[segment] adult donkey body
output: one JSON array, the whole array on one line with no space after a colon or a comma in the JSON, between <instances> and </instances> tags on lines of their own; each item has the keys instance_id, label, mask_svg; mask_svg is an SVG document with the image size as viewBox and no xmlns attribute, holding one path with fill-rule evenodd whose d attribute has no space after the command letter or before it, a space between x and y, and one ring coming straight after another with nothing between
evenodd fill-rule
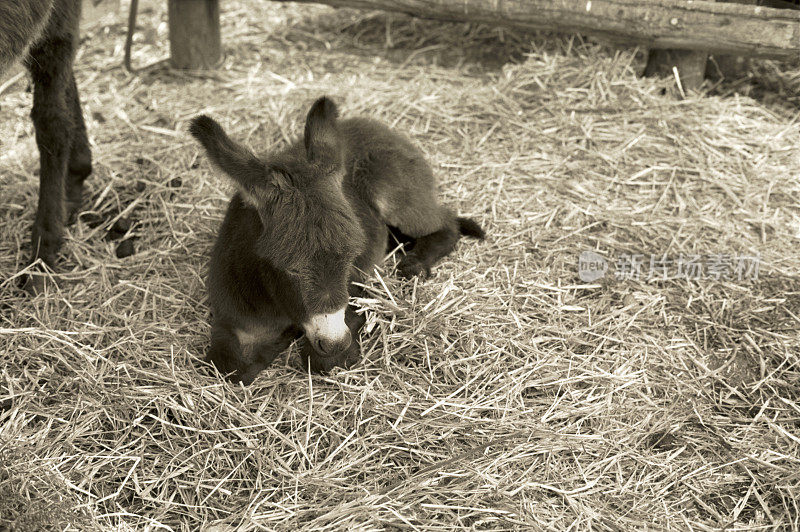
<instances>
[{"instance_id":1,"label":"adult donkey body","mask_svg":"<svg viewBox=\"0 0 800 532\"><path fill-rule=\"evenodd\" d=\"M231 201L212 254L208 284L213 320L209 357L222 373L232 373L233 379L248 383L304 331L307 341L300 351L313 370L326 370L350 363L358 352L354 337L365 321L348 304L348 297L358 293L352 282L370 272L386 253L389 229L394 228L413 246L397 267L404 277L428 272L434 263L453 250L461 235L483 238L485 234L475 221L458 217L437 202L435 178L421 151L403 136L379 122L365 118L339 119L335 104L327 98L318 99L307 114L304 137L283 150L261 158L229 138L217 123L204 115L193 120L189 131L201 142L213 163L232 180L238 190Z\"/></svg>"},{"instance_id":2,"label":"adult donkey body","mask_svg":"<svg viewBox=\"0 0 800 532\"><path fill-rule=\"evenodd\" d=\"M40 158L40 178L39 201L32 232L32 262L39 258L52 267L63 238L63 228L68 216L80 206L83 182L91 172L91 155L73 72L72 65L78 40L81 0L1 0L0 5L0 74L20 58L31 74L33 84L33 103L32 116ZM31 285L41 284L32 279Z\"/></svg>"}]
</instances>

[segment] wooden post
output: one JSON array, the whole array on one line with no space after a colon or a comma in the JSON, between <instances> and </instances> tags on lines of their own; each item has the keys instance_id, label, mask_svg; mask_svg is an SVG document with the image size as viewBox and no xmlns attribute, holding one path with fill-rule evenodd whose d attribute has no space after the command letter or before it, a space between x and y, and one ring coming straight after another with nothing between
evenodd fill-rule
<instances>
[{"instance_id":1,"label":"wooden post","mask_svg":"<svg viewBox=\"0 0 800 532\"><path fill-rule=\"evenodd\" d=\"M673 68L677 69L681 85L684 90L699 88L707 76L713 79L718 79L724 77L737 77L743 74L747 67L749 62L746 58L727 54L717 54L710 63L708 53L700 51L690 51L670 49L661 49L657 50L650 50L645 71L645 76L674 77ZM771 2L763 0L716 0L720 1L749 5L761 5L767 3L774 8L785 8L778 2Z\"/></svg>"},{"instance_id":2,"label":"wooden post","mask_svg":"<svg viewBox=\"0 0 800 532\"><path fill-rule=\"evenodd\" d=\"M704 80L708 56L707 52L669 49L665 50L658 49L649 51L647 63L644 74L647 76L675 78L673 68L677 70L682 91L699 88Z\"/></svg>"},{"instance_id":3,"label":"wooden post","mask_svg":"<svg viewBox=\"0 0 800 532\"><path fill-rule=\"evenodd\" d=\"M174 68L192 70L217 68L221 59L220 19L219 0L168 0L168 14L171 63Z\"/></svg>"}]
</instances>

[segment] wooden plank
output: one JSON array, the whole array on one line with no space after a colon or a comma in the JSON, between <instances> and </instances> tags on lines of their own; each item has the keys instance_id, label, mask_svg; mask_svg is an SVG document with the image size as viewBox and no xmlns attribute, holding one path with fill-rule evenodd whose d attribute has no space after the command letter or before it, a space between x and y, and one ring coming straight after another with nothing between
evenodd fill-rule
<instances>
[{"instance_id":1,"label":"wooden plank","mask_svg":"<svg viewBox=\"0 0 800 532\"><path fill-rule=\"evenodd\" d=\"M796 58L800 56L800 12L752 5L720 3L704 0L275 0L327 4L333 6L399 12L422 18L481 22L513 27L593 34L615 42L635 42L651 48L693 50L755 57Z\"/></svg>"}]
</instances>

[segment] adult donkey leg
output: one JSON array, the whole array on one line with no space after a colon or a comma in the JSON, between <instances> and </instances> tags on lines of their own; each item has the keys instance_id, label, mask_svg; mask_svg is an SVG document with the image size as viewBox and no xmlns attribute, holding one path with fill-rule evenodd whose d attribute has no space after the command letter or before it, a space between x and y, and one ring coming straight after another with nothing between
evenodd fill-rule
<instances>
[{"instance_id":1,"label":"adult donkey leg","mask_svg":"<svg viewBox=\"0 0 800 532\"><path fill-rule=\"evenodd\" d=\"M65 217L65 179L72 149L72 135L74 128L73 112L70 107L68 97L73 82L71 65L73 53L73 41L69 39L46 40L30 51L27 65L32 77L34 86L32 115L40 157L40 177L39 202L32 233L32 262L39 258L52 267L62 242Z\"/></svg>"},{"instance_id":2,"label":"adult donkey leg","mask_svg":"<svg viewBox=\"0 0 800 532\"><path fill-rule=\"evenodd\" d=\"M91 174L92 168L91 152L87 136L85 124L78 93L73 75L70 70L70 78L67 93L67 102L70 108L73 127L71 139L71 146L68 163L66 183L67 217L68 221L73 221L82 203L83 182Z\"/></svg>"}]
</instances>

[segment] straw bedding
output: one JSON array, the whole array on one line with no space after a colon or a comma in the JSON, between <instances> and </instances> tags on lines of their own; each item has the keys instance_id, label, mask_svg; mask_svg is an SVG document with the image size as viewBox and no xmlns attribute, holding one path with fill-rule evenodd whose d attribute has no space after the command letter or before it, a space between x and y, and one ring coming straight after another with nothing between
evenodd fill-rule
<instances>
[{"instance_id":1,"label":"straw bedding","mask_svg":"<svg viewBox=\"0 0 800 532\"><path fill-rule=\"evenodd\" d=\"M6 85L0 98L0 183L3 199L0 211L0 529L204 530L569 529L788 529L800 527L800 278L800 137L798 133L800 74L797 65L754 63L747 78L726 82L702 94L674 94L671 82L638 78L642 53L612 49L571 36L519 33L484 26L421 21L399 16L252 0L223 3L224 65L215 73L179 74L156 62L168 55L164 6L144 3L133 62L150 66L133 76L120 69L123 25L90 25L75 64L96 161L81 219L71 226L57 278L46 294L32 299L15 290L15 276L25 265L29 225L36 205L38 156L32 134L24 77ZM209 250L230 192L186 133L187 120L202 111L215 117L237 138L263 151L298 134L307 105L323 93L336 98L345 114L379 117L410 135L426 152L439 177L442 201L486 228L487 242L463 241L426 281L399 281L393 273L394 255L369 282L359 305L367 315L362 359L354 368L324 376L308 376L293 347L248 388L232 387L201 361L209 333L203 281ZM612 272L622 256L759 255L758 279L661 277L620 278ZM587 250L608 260L606 276L588 283L578 277L578 256ZM134 246L136 254L117 259L114 224Z\"/></svg>"}]
</instances>

